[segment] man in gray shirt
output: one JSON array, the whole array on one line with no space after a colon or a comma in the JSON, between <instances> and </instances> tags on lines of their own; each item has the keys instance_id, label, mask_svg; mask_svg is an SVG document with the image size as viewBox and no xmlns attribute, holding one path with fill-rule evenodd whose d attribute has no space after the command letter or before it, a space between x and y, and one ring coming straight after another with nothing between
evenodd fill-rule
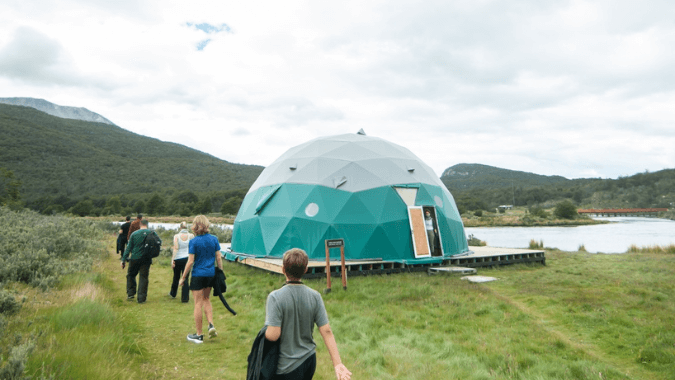
<instances>
[{"instance_id":1,"label":"man in gray shirt","mask_svg":"<svg viewBox=\"0 0 675 380\"><path fill-rule=\"evenodd\" d=\"M280 352L275 379L291 380L312 379L316 368L316 345L313 339L314 324L316 324L327 348L334 366L337 380L351 380L351 372L342 364L333 333L330 327L327 314L320 293L302 284L301 279L307 270L308 256L303 250L295 248L284 253L282 270L286 278L286 285L268 295L266 307L266 321L267 329L264 337L271 341L276 341L280 339Z\"/></svg>"}]
</instances>

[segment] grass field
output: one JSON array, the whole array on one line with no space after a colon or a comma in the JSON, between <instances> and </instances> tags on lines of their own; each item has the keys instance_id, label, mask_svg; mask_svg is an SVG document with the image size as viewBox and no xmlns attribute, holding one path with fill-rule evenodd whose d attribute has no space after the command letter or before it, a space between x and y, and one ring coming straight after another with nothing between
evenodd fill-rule
<instances>
[{"instance_id":1,"label":"grass field","mask_svg":"<svg viewBox=\"0 0 675 380\"><path fill-rule=\"evenodd\" d=\"M324 299L343 361L358 379L675 379L675 254L640 252L618 255L600 255L546 251L547 266L517 266L479 270L479 274L499 278L496 282L473 284L456 277L418 273L351 277L347 292L336 286ZM26 373L36 379L245 379L248 353L254 338L264 322L266 295L283 284L281 277L233 263L225 263L228 285L227 299L239 315L233 317L214 298L215 324L220 335L199 345L186 342L186 334L194 332L193 303L184 304L167 296L172 275L168 257L160 257L151 268L148 302L141 305L125 300L125 275L114 252L114 235L107 242L109 254L88 273L68 276L57 288L46 292L19 284L10 286L24 301L19 314L7 320L3 339L32 339ZM319 333L314 331L318 346L316 379L334 379L333 369ZM308 280L305 284L321 292L325 286L325 279Z\"/></svg>"}]
</instances>

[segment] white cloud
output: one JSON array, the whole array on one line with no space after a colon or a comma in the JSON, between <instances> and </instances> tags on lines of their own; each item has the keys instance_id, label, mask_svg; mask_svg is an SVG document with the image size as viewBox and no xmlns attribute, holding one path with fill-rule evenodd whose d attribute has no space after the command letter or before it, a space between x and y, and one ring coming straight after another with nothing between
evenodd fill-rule
<instances>
[{"instance_id":1,"label":"white cloud","mask_svg":"<svg viewBox=\"0 0 675 380\"><path fill-rule=\"evenodd\" d=\"M549 175L611 177L672 167L675 159L672 104L675 99L675 76L671 68L675 62L675 6L666 1L629 2L574 1L476 1L472 2L354 1L327 3L298 0L287 2L258 1L233 3L206 1L95 1L65 0L57 5L47 1L22 2L11 0L0 4L0 97L31 96L66 105L86 107L135 132L165 140L179 142L232 162L267 165L291 146L319 136L365 130L369 135L381 137L409 148L440 173L455 163L472 162Z\"/></svg>"}]
</instances>

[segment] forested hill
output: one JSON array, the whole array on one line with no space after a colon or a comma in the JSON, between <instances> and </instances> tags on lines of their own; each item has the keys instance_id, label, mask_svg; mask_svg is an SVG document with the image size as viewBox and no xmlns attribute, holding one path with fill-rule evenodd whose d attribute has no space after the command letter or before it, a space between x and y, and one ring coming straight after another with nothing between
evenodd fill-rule
<instances>
[{"instance_id":1,"label":"forested hill","mask_svg":"<svg viewBox=\"0 0 675 380\"><path fill-rule=\"evenodd\" d=\"M616 179L568 179L558 176L546 176L504 169L478 164L458 164L445 170L441 179L452 193L460 211L481 210L492 210L499 205L532 206L550 207L563 200L572 200L577 207L584 208L672 208L675 204L675 169L665 169L654 173L646 172Z\"/></svg>"},{"instance_id":2,"label":"forested hill","mask_svg":"<svg viewBox=\"0 0 675 380\"><path fill-rule=\"evenodd\" d=\"M493 189L517 186L525 187L540 186L570 182L570 180L560 176L547 176L531 173L498 168L486 165L476 164L469 164L462 163L453 166L445 170L441 177L442 182L452 191L457 190L461 191L475 189L489 190Z\"/></svg>"},{"instance_id":3,"label":"forested hill","mask_svg":"<svg viewBox=\"0 0 675 380\"><path fill-rule=\"evenodd\" d=\"M0 166L10 170L22 182L21 191L24 200L29 204L41 197L77 199L127 194L148 194L156 192L169 195L175 190L182 191L188 190L198 194L216 191L247 190L261 172L264 167L230 163L181 145L139 135L113 125L60 118L26 107L0 104Z\"/></svg>"}]
</instances>

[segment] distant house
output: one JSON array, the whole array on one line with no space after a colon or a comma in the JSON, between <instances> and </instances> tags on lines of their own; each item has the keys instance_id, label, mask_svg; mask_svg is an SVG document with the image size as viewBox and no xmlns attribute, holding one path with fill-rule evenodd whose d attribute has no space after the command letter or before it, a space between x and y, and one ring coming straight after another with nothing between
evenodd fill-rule
<instances>
[{"instance_id":1,"label":"distant house","mask_svg":"<svg viewBox=\"0 0 675 380\"><path fill-rule=\"evenodd\" d=\"M504 210L508 210L513 209L513 205L501 205L497 207L499 208L497 209Z\"/></svg>"}]
</instances>

